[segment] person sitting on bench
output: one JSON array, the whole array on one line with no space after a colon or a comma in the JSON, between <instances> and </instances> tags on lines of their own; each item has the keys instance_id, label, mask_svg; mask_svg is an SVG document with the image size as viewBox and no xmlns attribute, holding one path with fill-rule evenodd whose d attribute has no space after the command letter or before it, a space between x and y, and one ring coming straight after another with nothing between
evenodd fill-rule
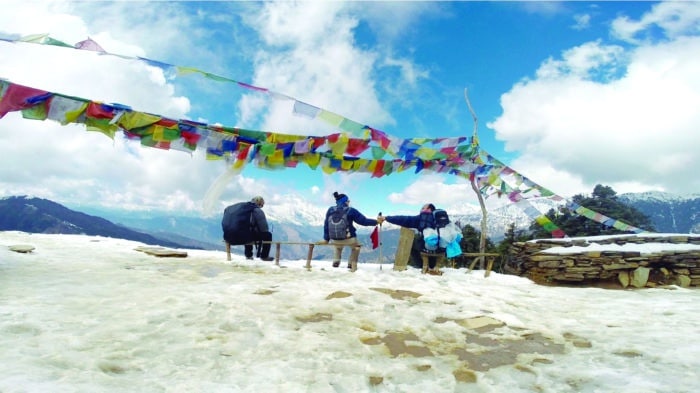
<instances>
[{"instance_id":1,"label":"person sitting on bench","mask_svg":"<svg viewBox=\"0 0 700 393\"><path fill-rule=\"evenodd\" d=\"M360 251L360 244L357 238L356 229L353 223L363 226L374 226L379 223L378 219L373 219L365 217L361 212L350 206L350 201L347 195L334 192L333 194L336 204L327 210L324 222L324 239L316 244L337 244L333 258L333 267L339 267L342 255L343 246L350 246L351 250L348 260L348 268L352 269L353 264L357 264Z\"/></svg>"},{"instance_id":2,"label":"person sitting on bench","mask_svg":"<svg viewBox=\"0 0 700 393\"><path fill-rule=\"evenodd\" d=\"M250 202L241 202L228 206L224 211L222 222L222 227L224 238L228 245L244 245L244 252L246 259L253 260L253 242L255 242L257 250L257 256L264 261L271 261L275 259L269 256L271 245L272 235L269 229L265 214L262 210L265 202L261 196L255 196Z\"/></svg>"},{"instance_id":3,"label":"person sitting on bench","mask_svg":"<svg viewBox=\"0 0 700 393\"><path fill-rule=\"evenodd\" d=\"M380 216L379 220L383 222L384 221L403 227L417 229L421 236L416 236L415 241L420 243L418 249L425 253L427 252L434 253L425 249L424 238L422 234L424 229L431 228L435 228L435 223L433 217L433 213L436 208L432 203L428 203L423 205L418 215L414 216L396 215ZM428 274L437 275L441 275L442 273L437 267L438 256L430 256L428 259Z\"/></svg>"}]
</instances>

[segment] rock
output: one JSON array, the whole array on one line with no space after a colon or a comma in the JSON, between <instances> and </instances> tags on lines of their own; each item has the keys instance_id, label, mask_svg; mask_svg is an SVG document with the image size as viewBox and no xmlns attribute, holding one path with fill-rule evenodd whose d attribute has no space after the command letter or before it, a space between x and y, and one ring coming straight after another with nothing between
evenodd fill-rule
<instances>
[{"instance_id":1,"label":"rock","mask_svg":"<svg viewBox=\"0 0 700 393\"><path fill-rule=\"evenodd\" d=\"M30 245L23 245L19 244L21 245L13 245L9 246L9 250L20 253L28 253L32 252L35 248L34 246Z\"/></svg>"},{"instance_id":2,"label":"rock","mask_svg":"<svg viewBox=\"0 0 700 393\"><path fill-rule=\"evenodd\" d=\"M627 271L623 271L619 273L618 274L618 280L623 288L627 288L628 287L630 283L630 279L629 274Z\"/></svg>"},{"instance_id":3,"label":"rock","mask_svg":"<svg viewBox=\"0 0 700 393\"><path fill-rule=\"evenodd\" d=\"M605 239L576 238L565 240L542 240L514 243L509 249L508 261L504 272L528 277L535 282L541 284L549 284L561 282L567 285L578 283L585 285L607 282L617 279L623 288L627 288L631 285L636 288L676 284L681 285L700 286L700 250L662 250L650 253L643 253L639 251L585 250L564 254L547 252L550 247L568 247L575 246L584 247L594 244L613 244L617 245L634 244L679 243L700 244L700 236L695 235L661 236L646 236L628 235Z\"/></svg>"},{"instance_id":4,"label":"rock","mask_svg":"<svg viewBox=\"0 0 700 393\"><path fill-rule=\"evenodd\" d=\"M630 284L637 288L641 288L645 287L648 280L650 269L643 267L639 267L633 271L631 277Z\"/></svg>"},{"instance_id":5,"label":"rock","mask_svg":"<svg viewBox=\"0 0 700 393\"><path fill-rule=\"evenodd\" d=\"M544 268L558 268L560 265L560 261L558 260L552 260L550 261L543 261L538 263L538 266Z\"/></svg>"},{"instance_id":6,"label":"rock","mask_svg":"<svg viewBox=\"0 0 700 393\"><path fill-rule=\"evenodd\" d=\"M675 280L675 284L681 287L688 288L691 284L691 280L689 276L685 275L678 275Z\"/></svg>"},{"instance_id":7,"label":"rock","mask_svg":"<svg viewBox=\"0 0 700 393\"><path fill-rule=\"evenodd\" d=\"M134 250L146 253L146 254L158 257L173 257L184 258L188 256L187 252L170 249L159 247L149 247L139 246Z\"/></svg>"},{"instance_id":8,"label":"rock","mask_svg":"<svg viewBox=\"0 0 700 393\"><path fill-rule=\"evenodd\" d=\"M634 268L638 267L638 264L634 263L615 263L611 264L605 264L601 267L605 270L610 270L627 269Z\"/></svg>"}]
</instances>

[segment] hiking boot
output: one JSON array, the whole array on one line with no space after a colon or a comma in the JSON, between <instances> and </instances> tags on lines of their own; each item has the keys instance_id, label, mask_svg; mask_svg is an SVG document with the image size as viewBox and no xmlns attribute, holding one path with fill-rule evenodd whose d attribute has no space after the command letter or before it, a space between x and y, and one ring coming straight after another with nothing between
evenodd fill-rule
<instances>
[{"instance_id":1,"label":"hiking boot","mask_svg":"<svg viewBox=\"0 0 700 393\"><path fill-rule=\"evenodd\" d=\"M253 260L253 257L251 256L246 256L246 260Z\"/></svg>"},{"instance_id":2,"label":"hiking boot","mask_svg":"<svg viewBox=\"0 0 700 393\"><path fill-rule=\"evenodd\" d=\"M352 264L348 263L347 267L348 269L352 269Z\"/></svg>"},{"instance_id":3,"label":"hiking boot","mask_svg":"<svg viewBox=\"0 0 700 393\"><path fill-rule=\"evenodd\" d=\"M340 262L338 261L334 261L332 265L335 269L336 268L340 266Z\"/></svg>"},{"instance_id":4,"label":"hiking boot","mask_svg":"<svg viewBox=\"0 0 700 393\"><path fill-rule=\"evenodd\" d=\"M260 259L263 261L273 261L274 259L275 258L271 257L267 256L269 257L261 257Z\"/></svg>"},{"instance_id":5,"label":"hiking boot","mask_svg":"<svg viewBox=\"0 0 700 393\"><path fill-rule=\"evenodd\" d=\"M427 273L431 275L441 275L443 274L442 271L441 271L437 269L429 269Z\"/></svg>"}]
</instances>

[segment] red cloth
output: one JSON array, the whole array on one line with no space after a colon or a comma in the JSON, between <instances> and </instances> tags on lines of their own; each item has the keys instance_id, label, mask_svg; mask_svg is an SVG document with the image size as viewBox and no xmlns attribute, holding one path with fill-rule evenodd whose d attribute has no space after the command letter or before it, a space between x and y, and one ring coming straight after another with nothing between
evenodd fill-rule
<instances>
[{"instance_id":1,"label":"red cloth","mask_svg":"<svg viewBox=\"0 0 700 393\"><path fill-rule=\"evenodd\" d=\"M372 243L372 248L375 249L379 246L379 229L378 231L379 226L375 226L374 230L373 231L370 236Z\"/></svg>"},{"instance_id":2,"label":"red cloth","mask_svg":"<svg viewBox=\"0 0 700 393\"><path fill-rule=\"evenodd\" d=\"M5 116L9 112L23 110L32 107L45 100L48 97L41 97L50 94L45 91L11 83L10 83L3 96L0 97L0 119Z\"/></svg>"}]
</instances>

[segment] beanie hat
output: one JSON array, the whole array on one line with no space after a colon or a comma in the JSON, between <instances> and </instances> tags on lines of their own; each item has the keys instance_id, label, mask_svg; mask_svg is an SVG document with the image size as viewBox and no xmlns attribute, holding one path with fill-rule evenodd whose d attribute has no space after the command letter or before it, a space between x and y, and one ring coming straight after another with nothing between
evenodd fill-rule
<instances>
[{"instance_id":1,"label":"beanie hat","mask_svg":"<svg viewBox=\"0 0 700 393\"><path fill-rule=\"evenodd\" d=\"M251 202L255 203L256 205L260 207L260 206L264 205L264 201L263 197L259 196L256 196L251 199Z\"/></svg>"},{"instance_id":2,"label":"beanie hat","mask_svg":"<svg viewBox=\"0 0 700 393\"><path fill-rule=\"evenodd\" d=\"M348 199L347 195L343 194L339 194L338 192L334 192L333 195L335 199L336 203L336 205L341 206L345 204L349 199Z\"/></svg>"}]
</instances>

